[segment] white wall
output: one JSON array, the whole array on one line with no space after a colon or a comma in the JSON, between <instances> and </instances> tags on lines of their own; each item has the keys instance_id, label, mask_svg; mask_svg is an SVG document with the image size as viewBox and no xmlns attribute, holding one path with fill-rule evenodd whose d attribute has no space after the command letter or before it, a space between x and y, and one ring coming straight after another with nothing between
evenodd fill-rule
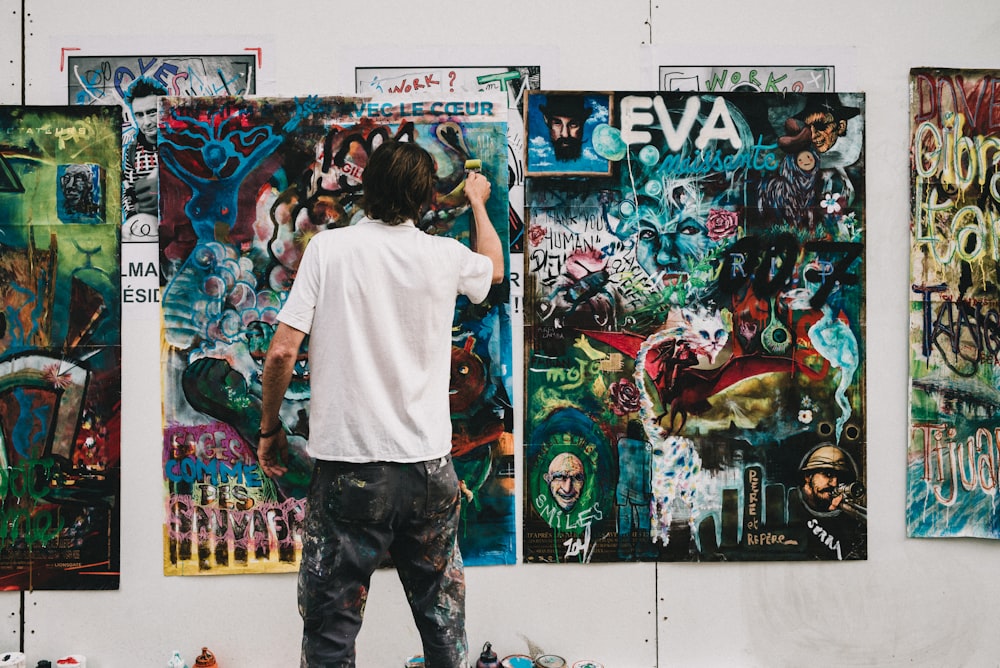
<instances>
[{"instance_id":1,"label":"white wall","mask_svg":"<svg viewBox=\"0 0 1000 668\"><path fill-rule=\"evenodd\" d=\"M905 450L907 433L907 347L909 220L907 81L910 66L999 67L1000 5L993 0L970 0L962 4L903 0L843 0L833 3L637 0L515 0L455 3L393 0L349 4L313 0L253 1L0 0L0 103L18 104L22 96L20 38L22 5L25 13L23 94L28 104L65 104L67 79L58 71L62 47L86 47L88 53L211 53L239 44L266 46L259 93L351 93L353 65L446 64L543 64L542 87L590 90L651 90L657 85L649 64L701 64L710 54L751 64L816 63L820 54L834 53L840 82L867 93L867 278L869 561L856 563L674 564L485 567L469 569L469 635L474 648L489 640L500 654L554 652L571 660L598 659L609 668L664 666L777 666L826 663L842 666L997 666L993 629L1000 586L994 572L1000 546L986 541L907 540L904 529ZM225 665L295 666L299 636L294 575L167 578L162 575L158 321L141 317L123 322L122 577L118 592L38 592L25 595L23 642L31 662L75 652L87 655L91 668L164 665L175 647L191 660L207 644ZM362 668L393 668L420 648L402 593L392 572L377 574L359 647ZM0 593L0 650L18 647L20 594Z\"/></svg>"}]
</instances>

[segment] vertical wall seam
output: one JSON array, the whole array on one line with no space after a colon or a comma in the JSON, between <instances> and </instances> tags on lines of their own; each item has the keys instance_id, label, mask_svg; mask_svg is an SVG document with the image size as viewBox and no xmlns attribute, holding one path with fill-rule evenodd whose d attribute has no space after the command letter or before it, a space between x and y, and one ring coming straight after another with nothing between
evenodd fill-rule
<instances>
[{"instance_id":1,"label":"vertical wall seam","mask_svg":"<svg viewBox=\"0 0 1000 668\"><path fill-rule=\"evenodd\" d=\"M659 624L660 618L659 605L660 601L659 590L659 571L660 563L655 561L654 568L654 650L655 648L654 667L659 668L659 649L660 629Z\"/></svg>"},{"instance_id":2,"label":"vertical wall seam","mask_svg":"<svg viewBox=\"0 0 1000 668\"><path fill-rule=\"evenodd\" d=\"M648 0L648 8L646 24L648 31L648 44L652 46L653 39L652 20L653 8L653 4L654 0Z\"/></svg>"},{"instance_id":3,"label":"vertical wall seam","mask_svg":"<svg viewBox=\"0 0 1000 668\"><path fill-rule=\"evenodd\" d=\"M21 80L21 106L26 105L26 4L27 0L21 0L21 60L20 64ZM23 597L22 599L22 631L23 629ZM23 645L23 633L22 635L22 647Z\"/></svg>"},{"instance_id":4,"label":"vertical wall seam","mask_svg":"<svg viewBox=\"0 0 1000 668\"><path fill-rule=\"evenodd\" d=\"M21 89L21 106L26 106L26 6L27 0L21 0L20 6L21 12L20 51L21 56L20 61ZM19 650L22 654L25 649L25 592L22 588L19 592L19 624L18 628L19 642Z\"/></svg>"}]
</instances>

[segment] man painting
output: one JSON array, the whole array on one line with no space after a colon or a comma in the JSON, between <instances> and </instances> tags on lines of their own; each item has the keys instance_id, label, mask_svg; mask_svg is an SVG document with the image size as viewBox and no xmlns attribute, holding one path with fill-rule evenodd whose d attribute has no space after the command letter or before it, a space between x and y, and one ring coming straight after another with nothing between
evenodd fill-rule
<instances>
[{"instance_id":1,"label":"man painting","mask_svg":"<svg viewBox=\"0 0 1000 668\"><path fill-rule=\"evenodd\" d=\"M457 542L460 512L460 487L451 458L452 438L449 398L451 327L458 293L479 304L504 277L504 250L485 209L491 185L481 173L468 172L464 190L473 214L472 250L452 238L427 235L415 226L433 197L437 170L430 154L412 142L385 141L371 154L363 173L365 218L353 225L319 232L309 240L265 360L258 454L263 473L276 478L287 473L288 441L279 411L306 335L310 334L309 373L312 402L308 451L315 462L308 495L299 578L299 609L304 622L301 666L355 666L355 639L360 629L372 573L389 554L405 589L428 665L444 668L466 668L464 570Z\"/></svg>"}]
</instances>

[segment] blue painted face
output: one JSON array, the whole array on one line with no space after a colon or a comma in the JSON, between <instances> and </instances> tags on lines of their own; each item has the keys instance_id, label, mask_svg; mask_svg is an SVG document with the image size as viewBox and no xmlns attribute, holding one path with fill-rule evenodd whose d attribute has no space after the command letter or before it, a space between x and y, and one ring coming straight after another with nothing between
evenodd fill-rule
<instances>
[{"instance_id":1,"label":"blue painted face","mask_svg":"<svg viewBox=\"0 0 1000 668\"><path fill-rule=\"evenodd\" d=\"M636 250L638 263L649 276L656 277L666 274L684 273L695 263L701 260L715 243L709 238L706 223L682 212L672 212L658 213L647 207L640 207L640 218Z\"/></svg>"}]
</instances>

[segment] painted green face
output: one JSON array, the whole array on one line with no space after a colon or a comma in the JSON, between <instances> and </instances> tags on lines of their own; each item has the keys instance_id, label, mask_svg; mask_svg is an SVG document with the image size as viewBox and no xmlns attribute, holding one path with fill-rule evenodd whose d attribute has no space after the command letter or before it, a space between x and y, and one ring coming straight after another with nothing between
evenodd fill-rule
<instances>
[{"instance_id":1,"label":"painted green face","mask_svg":"<svg viewBox=\"0 0 1000 668\"><path fill-rule=\"evenodd\" d=\"M640 220L636 249L637 259L640 266L652 277L685 272L688 265L700 260L714 244L709 238L706 224L702 221L679 212L673 217L647 210Z\"/></svg>"}]
</instances>

